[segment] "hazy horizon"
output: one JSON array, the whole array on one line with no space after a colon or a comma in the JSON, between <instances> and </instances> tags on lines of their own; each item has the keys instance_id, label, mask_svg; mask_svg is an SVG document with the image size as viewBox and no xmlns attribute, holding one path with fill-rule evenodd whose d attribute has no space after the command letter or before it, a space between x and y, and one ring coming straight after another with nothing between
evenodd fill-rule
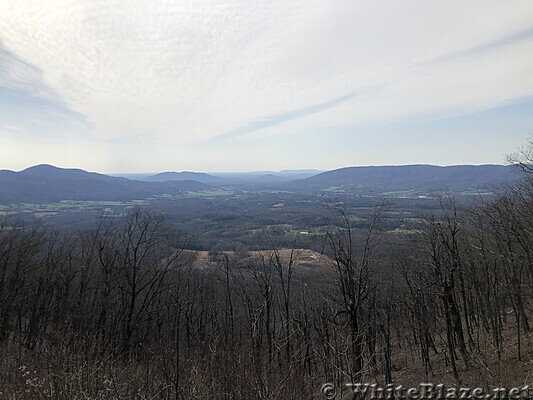
<instances>
[{"instance_id":1,"label":"hazy horizon","mask_svg":"<svg viewBox=\"0 0 533 400\"><path fill-rule=\"evenodd\" d=\"M18 170L43 163L110 174L171 171L228 172L294 169L329 170L348 166L430 164L434 165L499 164L533 133L533 4L529 1L498 2L486 1L429 3L421 0L381 3L371 1L337 2L291 0L256 3L219 0L147 3L126 1L58 0L44 3L34 0L7 0L0 4L0 168Z\"/></svg>"},{"instance_id":2,"label":"hazy horizon","mask_svg":"<svg viewBox=\"0 0 533 400\"><path fill-rule=\"evenodd\" d=\"M142 171L132 172L110 171L112 172L101 171L91 168L82 168L75 166L64 166L45 163L39 163L19 169L12 169L0 167L0 171L4 170L8 170L16 172L20 172L33 167L49 166L61 169L77 169L111 176L146 175L146 176L164 173L201 173L217 175L232 174L250 174L273 173L281 173L285 172L290 173L310 173L314 172L319 173L340 169L350 168L381 167L396 167L419 166L446 167L493 166L506 166L510 164L506 163L494 163L472 164L451 164L445 165L421 163L403 164L358 165L348 165L330 169L302 168L271 170L249 170L233 171L215 170L211 171L199 170L176 170Z\"/></svg>"}]
</instances>

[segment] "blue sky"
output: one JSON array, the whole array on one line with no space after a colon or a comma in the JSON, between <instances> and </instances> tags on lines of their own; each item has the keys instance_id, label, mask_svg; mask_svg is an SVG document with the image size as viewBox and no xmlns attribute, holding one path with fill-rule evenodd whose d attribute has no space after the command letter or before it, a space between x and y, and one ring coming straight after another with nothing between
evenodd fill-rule
<instances>
[{"instance_id":1,"label":"blue sky","mask_svg":"<svg viewBox=\"0 0 533 400\"><path fill-rule=\"evenodd\" d=\"M161 1L154 6L142 1L51 0L46 2L26 0L4 0L0 5L0 168L19 170L39 162L103 172L153 172L165 170L229 171L297 169L304 168L331 169L345 166L425 163L437 165L503 163L506 155L525 142L533 132L533 5L530 1L427 2L422 0L400 2L297 0L254 3L242 0Z\"/></svg>"}]
</instances>

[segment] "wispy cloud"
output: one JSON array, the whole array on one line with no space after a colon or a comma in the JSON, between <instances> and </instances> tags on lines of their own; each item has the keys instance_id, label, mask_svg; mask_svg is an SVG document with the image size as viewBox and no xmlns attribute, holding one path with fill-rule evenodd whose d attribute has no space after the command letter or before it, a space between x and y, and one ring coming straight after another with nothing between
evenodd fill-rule
<instances>
[{"instance_id":1,"label":"wispy cloud","mask_svg":"<svg viewBox=\"0 0 533 400\"><path fill-rule=\"evenodd\" d=\"M15 131L24 131L25 129L19 126L6 124L7 125L3 125L3 128L8 130Z\"/></svg>"},{"instance_id":2,"label":"wispy cloud","mask_svg":"<svg viewBox=\"0 0 533 400\"><path fill-rule=\"evenodd\" d=\"M315 114L322 112L335 107L352 99L358 95L358 93L351 93L351 94L340 96L326 102L274 115L268 116L262 119L252 122L248 124L217 136L220 139L229 139L238 137L257 132L266 128L271 128L288 122L293 121Z\"/></svg>"},{"instance_id":3,"label":"wispy cloud","mask_svg":"<svg viewBox=\"0 0 533 400\"><path fill-rule=\"evenodd\" d=\"M39 69L29 63L24 61L14 54L4 48L0 39L0 87L12 90L13 92L20 91L30 93L34 96L53 100L57 102L57 97L52 92L44 83L42 73Z\"/></svg>"},{"instance_id":4,"label":"wispy cloud","mask_svg":"<svg viewBox=\"0 0 533 400\"><path fill-rule=\"evenodd\" d=\"M444 55L430 61L434 63L438 63L443 61L447 61L451 59L458 58L470 57L490 52L496 49L512 46L518 43L524 43L529 46L532 42L533 38L533 28L527 26L525 30L513 32L508 35L503 35L494 39L479 43L470 48L463 49L454 53Z\"/></svg>"}]
</instances>

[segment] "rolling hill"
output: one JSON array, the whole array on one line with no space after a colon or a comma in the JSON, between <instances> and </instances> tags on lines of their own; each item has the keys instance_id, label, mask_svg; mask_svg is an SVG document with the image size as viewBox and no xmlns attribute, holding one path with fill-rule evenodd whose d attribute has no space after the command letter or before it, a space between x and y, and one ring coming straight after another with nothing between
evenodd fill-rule
<instances>
[{"instance_id":1,"label":"rolling hill","mask_svg":"<svg viewBox=\"0 0 533 400\"><path fill-rule=\"evenodd\" d=\"M512 183L521 177L514 166L490 165L470 166L472 165L442 167L429 165L408 165L406 166L385 166L351 167L329 171L308 178L290 182L287 186L301 190L321 190L333 187L341 187L356 190L364 190L381 192L418 190L423 191L459 191L473 189L493 189L507 183Z\"/></svg>"},{"instance_id":2,"label":"rolling hill","mask_svg":"<svg viewBox=\"0 0 533 400\"><path fill-rule=\"evenodd\" d=\"M204 173L184 171L182 172L171 172L165 172L150 176L144 179L145 181L154 182L185 181L194 181L210 185L213 184L220 184L224 182L224 178L219 177L211 175Z\"/></svg>"},{"instance_id":3,"label":"rolling hill","mask_svg":"<svg viewBox=\"0 0 533 400\"><path fill-rule=\"evenodd\" d=\"M65 200L95 200L124 201L147 198L154 195L173 194L206 190L223 183L232 182L231 178L221 177L200 173L184 172L180 173L170 172L151 176L151 181L141 181L89 172L79 169L65 169L47 165L38 165L19 172L0 170L0 204L33 203L44 203ZM282 177L274 175L259 175L248 181L241 181L243 188L256 188L262 185L277 189L282 188L289 191L318 191L332 188L365 193L379 193L409 191L426 192L448 191L457 192L472 190L491 190L506 184L511 184L521 177L513 166L492 165L443 167L427 165L409 165L403 166L353 167L333 170L302 179L284 181Z\"/></svg>"},{"instance_id":4,"label":"rolling hill","mask_svg":"<svg viewBox=\"0 0 533 400\"><path fill-rule=\"evenodd\" d=\"M19 172L0 170L0 204L29 203L42 203L66 200L100 200L121 201L146 198L152 195L165 194L173 194L186 191L196 191L208 189L208 185L193 181L169 182L144 182L109 176L77 169L67 169L59 168L49 165L38 165Z\"/></svg>"}]
</instances>

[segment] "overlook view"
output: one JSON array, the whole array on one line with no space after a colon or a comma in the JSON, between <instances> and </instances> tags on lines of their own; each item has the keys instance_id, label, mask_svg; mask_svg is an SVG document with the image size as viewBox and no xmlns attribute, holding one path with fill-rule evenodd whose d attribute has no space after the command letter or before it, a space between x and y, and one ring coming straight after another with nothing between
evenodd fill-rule
<instances>
[{"instance_id":1,"label":"overlook view","mask_svg":"<svg viewBox=\"0 0 533 400\"><path fill-rule=\"evenodd\" d=\"M528 1L400 2L299 0L254 2L221 0L144 2L123 0L0 0L0 399L270 399L517 399L533 399L533 28L533 3Z\"/></svg>"}]
</instances>

